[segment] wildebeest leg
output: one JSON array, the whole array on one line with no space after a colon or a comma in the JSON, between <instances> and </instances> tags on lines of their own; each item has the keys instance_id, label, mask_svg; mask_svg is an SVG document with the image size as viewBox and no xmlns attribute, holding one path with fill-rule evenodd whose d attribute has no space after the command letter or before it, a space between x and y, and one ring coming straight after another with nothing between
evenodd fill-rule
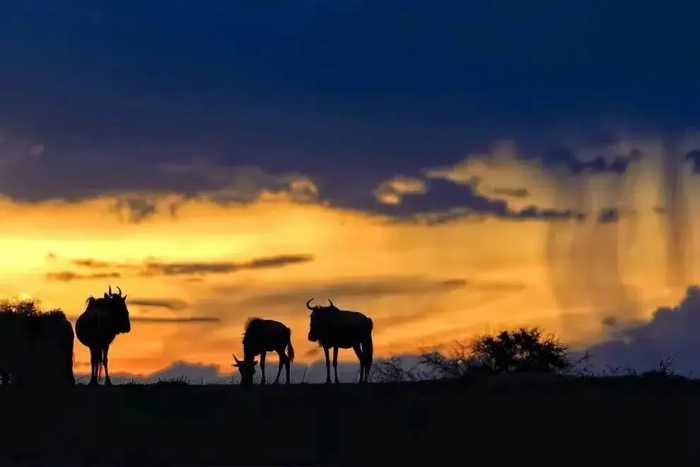
<instances>
[{"instance_id":1,"label":"wildebeest leg","mask_svg":"<svg viewBox=\"0 0 700 467\"><path fill-rule=\"evenodd\" d=\"M338 351L338 347L334 347L333 350L333 363L335 379L335 383L338 384L339 382L337 370L337 363Z\"/></svg>"},{"instance_id":2,"label":"wildebeest leg","mask_svg":"<svg viewBox=\"0 0 700 467\"><path fill-rule=\"evenodd\" d=\"M97 379L99 363L99 356L100 350L98 347L90 346L91 370L91 376L89 384L94 385L98 383Z\"/></svg>"},{"instance_id":3,"label":"wildebeest leg","mask_svg":"<svg viewBox=\"0 0 700 467\"><path fill-rule=\"evenodd\" d=\"M260 355L260 366L262 374L261 377L261 384L266 384L266 380L265 363L266 352L262 351Z\"/></svg>"},{"instance_id":4,"label":"wildebeest leg","mask_svg":"<svg viewBox=\"0 0 700 467\"><path fill-rule=\"evenodd\" d=\"M286 384L290 384L290 366L291 364L290 359L289 357L285 355L285 362L286 380Z\"/></svg>"},{"instance_id":5,"label":"wildebeest leg","mask_svg":"<svg viewBox=\"0 0 700 467\"><path fill-rule=\"evenodd\" d=\"M108 354L109 346L107 346L103 349L102 358L102 363L104 367L105 373L105 385L110 386L111 386L111 382L108 371Z\"/></svg>"},{"instance_id":6,"label":"wildebeest leg","mask_svg":"<svg viewBox=\"0 0 700 467\"><path fill-rule=\"evenodd\" d=\"M353 349L357 356L360 363L360 373L359 382L361 383L363 382L364 372L364 360L362 350L360 344L355 344L354 346L353 344Z\"/></svg>"},{"instance_id":7,"label":"wildebeest leg","mask_svg":"<svg viewBox=\"0 0 700 467\"><path fill-rule=\"evenodd\" d=\"M284 353L284 349L280 350L275 351L278 353L278 357L279 361L278 366L278 372L275 379L274 384L278 384L279 383L279 379L284 362L286 357Z\"/></svg>"},{"instance_id":8,"label":"wildebeest leg","mask_svg":"<svg viewBox=\"0 0 700 467\"><path fill-rule=\"evenodd\" d=\"M327 374L326 383L330 383L331 382L330 373L330 364L329 351L327 347L323 347L326 365Z\"/></svg>"}]
</instances>

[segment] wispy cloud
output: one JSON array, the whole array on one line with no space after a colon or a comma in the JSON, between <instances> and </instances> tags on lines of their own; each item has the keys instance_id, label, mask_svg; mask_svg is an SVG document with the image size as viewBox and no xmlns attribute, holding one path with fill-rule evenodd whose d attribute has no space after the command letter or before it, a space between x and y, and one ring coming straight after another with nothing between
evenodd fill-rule
<instances>
[{"instance_id":1,"label":"wispy cloud","mask_svg":"<svg viewBox=\"0 0 700 467\"><path fill-rule=\"evenodd\" d=\"M93 279L116 278L134 275L139 276L155 276L159 275L168 276L218 274L232 273L245 270L276 268L313 261L313 255L279 255L275 256L256 258L245 262L222 261L204 261L182 262L150 261L130 264L112 263L89 258L72 260L72 264L81 268L96 269L103 269L107 268L121 270L123 272L104 272L85 274L79 272L67 270L47 273L47 279L57 281L68 281ZM154 303L148 306L159 306Z\"/></svg>"},{"instance_id":2,"label":"wispy cloud","mask_svg":"<svg viewBox=\"0 0 700 467\"><path fill-rule=\"evenodd\" d=\"M523 285L514 283L487 282L471 283L466 280L457 278L443 279L431 279L418 276L393 276L388 277L348 279L315 284L302 284L292 285L284 291L254 296L244 300L240 304L246 306L277 306L292 303L302 303L312 297L323 299L330 297L355 297L365 298L404 295L419 295L446 292L469 288L494 291L496 287L504 291L523 289Z\"/></svg>"},{"instance_id":3,"label":"wispy cloud","mask_svg":"<svg viewBox=\"0 0 700 467\"><path fill-rule=\"evenodd\" d=\"M528 197L530 194L528 189L524 188L511 188L497 187L492 190L494 194L510 197L521 198Z\"/></svg>"},{"instance_id":4,"label":"wispy cloud","mask_svg":"<svg viewBox=\"0 0 700 467\"><path fill-rule=\"evenodd\" d=\"M121 277L121 274L117 272L100 273L86 274L82 274L70 271L61 271L57 272L53 272L47 273L46 278L52 281L60 281L67 282L77 280L104 279L109 278L117 278Z\"/></svg>"},{"instance_id":5,"label":"wispy cloud","mask_svg":"<svg viewBox=\"0 0 700 467\"><path fill-rule=\"evenodd\" d=\"M111 264L107 262L90 259L77 259L72 261L73 264L80 267L93 268L106 268L112 266Z\"/></svg>"},{"instance_id":6,"label":"wispy cloud","mask_svg":"<svg viewBox=\"0 0 700 467\"><path fill-rule=\"evenodd\" d=\"M184 309L189 305L187 303L181 300L175 299L159 299L137 298L128 300L129 304L133 306L149 307L156 308L163 308L174 311Z\"/></svg>"},{"instance_id":7,"label":"wispy cloud","mask_svg":"<svg viewBox=\"0 0 700 467\"><path fill-rule=\"evenodd\" d=\"M129 319L134 322L149 323L163 323L186 324L196 324L217 323L221 321L218 317L205 316L197 317L155 317L133 316Z\"/></svg>"},{"instance_id":8,"label":"wispy cloud","mask_svg":"<svg viewBox=\"0 0 700 467\"><path fill-rule=\"evenodd\" d=\"M385 181L380 184L374 192L375 197L380 204L391 205L399 205L402 201L403 197L410 195L418 195L425 194L428 189L427 182L419 178L411 177L403 177L399 176Z\"/></svg>"},{"instance_id":9,"label":"wispy cloud","mask_svg":"<svg viewBox=\"0 0 700 467\"><path fill-rule=\"evenodd\" d=\"M149 262L145 264L144 275L163 275L216 274L237 272L241 270L271 268L277 268L300 263L312 261L313 257L309 255L282 255L271 257L259 258L246 262L236 263L238 262Z\"/></svg>"}]
</instances>

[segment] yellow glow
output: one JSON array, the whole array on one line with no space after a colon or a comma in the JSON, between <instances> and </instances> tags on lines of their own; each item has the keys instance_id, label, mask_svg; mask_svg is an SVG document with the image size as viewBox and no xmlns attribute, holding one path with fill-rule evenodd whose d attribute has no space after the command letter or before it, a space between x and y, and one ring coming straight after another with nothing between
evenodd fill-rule
<instances>
[{"instance_id":1,"label":"yellow glow","mask_svg":"<svg viewBox=\"0 0 700 467\"><path fill-rule=\"evenodd\" d=\"M658 214L651 209L658 204L653 163L639 169L623 190L634 192L633 214L614 225L598 225L593 218L579 224L470 218L436 226L391 222L385 218L313 204L296 203L274 195L246 205L223 205L203 200L160 199L157 214L139 223L129 223L113 212L114 199L102 198L76 203L55 202L25 204L0 199L3 224L0 234L0 296L41 299L44 308L61 307L72 318L82 312L87 296L103 294L108 284L121 286L131 299L177 299L187 304L186 308L174 310L132 305L131 316L185 317L214 316L222 321L213 324L149 323L134 321L131 334L118 337L111 351L112 372L152 372L176 360L216 363L228 371L231 352L240 352L242 325L250 315L279 319L291 327L299 361L311 360L313 345L306 341L308 318L303 301L312 296L324 301L330 295L339 306L365 312L375 320L375 346L378 356L407 352L515 325L539 325L575 344L591 342L604 336L603 316L625 311L625 320L648 317L658 305L676 303L685 285L666 283L664 230ZM180 275L141 275L143 262L242 262L285 255L311 255L313 260L279 267L244 269L228 273ZM64 271L80 274L119 273L120 278L103 277L63 281L49 280L46 274ZM513 185L517 175L508 167L501 180L491 173L491 186ZM537 203L544 206L556 206L552 186L538 192ZM619 181L600 178L591 192L609 193ZM72 263L83 258L114 264L103 268L89 268ZM85 348L75 345L79 372L88 360ZM523 181L541 183L540 176L527 167ZM592 258L602 262L588 273L580 269ZM499 167L475 164L479 175ZM179 204L174 217L166 207L176 200ZM589 206L604 206L607 199L592 199ZM456 169L456 178L467 166Z\"/></svg>"}]
</instances>

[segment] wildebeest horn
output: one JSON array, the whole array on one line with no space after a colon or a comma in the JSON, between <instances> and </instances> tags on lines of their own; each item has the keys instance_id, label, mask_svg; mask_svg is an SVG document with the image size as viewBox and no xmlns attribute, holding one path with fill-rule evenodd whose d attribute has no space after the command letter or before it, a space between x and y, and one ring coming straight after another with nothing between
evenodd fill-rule
<instances>
[{"instance_id":1,"label":"wildebeest horn","mask_svg":"<svg viewBox=\"0 0 700 467\"><path fill-rule=\"evenodd\" d=\"M122 296L122 292L120 288L120 287L117 286L118 294L120 296Z\"/></svg>"},{"instance_id":2,"label":"wildebeest horn","mask_svg":"<svg viewBox=\"0 0 700 467\"><path fill-rule=\"evenodd\" d=\"M235 353L233 354L232 354L234 359L237 364L239 364L242 362L236 357Z\"/></svg>"},{"instance_id":3,"label":"wildebeest horn","mask_svg":"<svg viewBox=\"0 0 700 467\"><path fill-rule=\"evenodd\" d=\"M313 310L313 307L310 306L310 303L315 299L311 298L313 299L309 299L306 303L306 307L310 310Z\"/></svg>"},{"instance_id":4,"label":"wildebeest horn","mask_svg":"<svg viewBox=\"0 0 700 467\"><path fill-rule=\"evenodd\" d=\"M108 294L111 295L112 295L112 291L111 286L110 284L108 287Z\"/></svg>"},{"instance_id":5,"label":"wildebeest horn","mask_svg":"<svg viewBox=\"0 0 700 467\"><path fill-rule=\"evenodd\" d=\"M332 299L328 299L329 303L332 307L335 307L334 303L330 300Z\"/></svg>"}]
</instances>

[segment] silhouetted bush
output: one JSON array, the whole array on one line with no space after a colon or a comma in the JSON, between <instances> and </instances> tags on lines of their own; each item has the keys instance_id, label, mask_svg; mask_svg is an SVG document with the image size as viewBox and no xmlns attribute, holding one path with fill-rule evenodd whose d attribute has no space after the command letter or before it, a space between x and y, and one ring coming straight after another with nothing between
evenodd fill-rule
<instances>
[{"instance_id":1,"label":"silhouetted bush","mask_svg":"<svg viewBox=\"0 0 700 467\"><path fill-rule=\"evenodd\" d=\"M415 369L408 369L403 366L400 358L395 356L387 359L382 359L375 361L372 371L372 378L375 382L386 383L410 382L419 380L420 378Z\"/></svg>"},{"instance_id":2,"label":"silhouetted bush","mask_svg":"<svg viewBox=\"0 0 700 467\"><path fill-rule=\"evenodd\" d=\"M484 336L476 339L472 346L473 357L485 367L496 373L525 372L543 372L547 373L556 372L569 368L571 364L567 355L567 348L556 340L554 336L543 336L538 328L527 329L521 328L515 332L503 331L495 336Z\"/></svg>"},{"instance_id":3,"label":"silhouetted bush","mask_svg":"<svg viewBox=\"0 0 700 467\"><path fill-rule=\"evenodd\" d=\"M503 331L494 336L481 336L469 344L457 341L446 354L436 351L428 352L421 355L420 363L436 372L438 376L448 378L463 378L479 373L504 373L527 372L553 373L562 371L571 367L566 347L558 342L553 336L543 336L538 328L521 328L516 331Z\"/></svg>"},{"instance_id":4,"label":"silhouetted bush","mask_svg":"<svg viewBox=\"0 0 700 467\"><path fill-rule=\"evenodd\" d=\"M461 342L457 341L451 347L446 355L436 350L424 353L420 357L420 364L432 371L433 376L455 379L462 379L482 370L480 363L476 360L472 354L471 347Z\"/></svg>"}]
</instances>

